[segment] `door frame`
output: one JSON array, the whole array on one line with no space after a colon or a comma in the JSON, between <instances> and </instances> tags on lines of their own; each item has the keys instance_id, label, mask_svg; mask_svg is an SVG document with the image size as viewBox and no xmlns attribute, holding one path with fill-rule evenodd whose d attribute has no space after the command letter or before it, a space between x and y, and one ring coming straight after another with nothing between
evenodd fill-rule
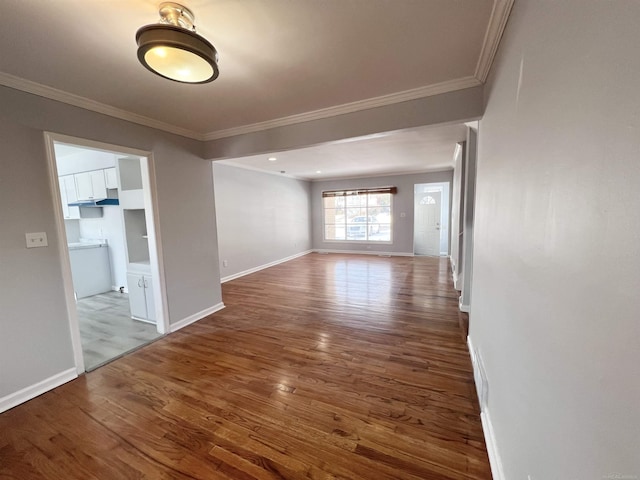
<instances>
[{"instance_id":1,"label":"door frame","mask_svg":"<svg viewBox=\"0 0 640 480\"><path fill-rule=\"evenodd\" d=\"M72 276L69 253L66 242L66 232L62 208L54 143L63 143L83 148L106 151L116 154L140 156L145 209L149 209L151 215L147 215L147 226L150 239L155 239L149 242L149 250L157 327L159 334L168 334L169 328L168 309L159 223L157 204L157 189L154 158L151 152L45 131L44 136L56 227L58 239L58 252L61 264L63 285L76 371L79 375L85 373L85 369Z\"/></svg>"},{"instance_id":2,"label":"door frame","mask_svg":"<svg viewBox=\"0 0 640 480\"><path fill-rule=\"evenodd\" d=\"M449 235L451 218L450 212L451 208L451 181L445 181L443 182L432 182L418 183L414 184L413 197L414 214L413 223L413 254L416 255L416 237L415 227L417 211L416 204L416 197L418 193L418 189L421 187L433 188L434 191L441 191L440 237L439 250L438 256L446 256L450 254L451 248ZM443 244L446 240L446 251L443 251Z\"/></svg>"}]
</instances>

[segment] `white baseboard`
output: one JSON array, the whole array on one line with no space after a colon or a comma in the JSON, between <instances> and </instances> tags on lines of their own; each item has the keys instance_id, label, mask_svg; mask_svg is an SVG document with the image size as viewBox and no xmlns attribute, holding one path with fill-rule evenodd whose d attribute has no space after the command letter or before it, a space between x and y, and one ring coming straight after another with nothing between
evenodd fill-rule
<instances>
[{"instance_id":1,"label":"white baseboard","mask_svg":"<svg viewBox=\"0 0 640 480\"><path fill-rule=\"evenodd\" d=\"M227 282L241 277L279 264L295 259L313 252L313 250L309 250L293 255L262 265L249 269L227 276L221 278L221 283L225 283Z\"/></svg>"},{"instance_id":2,"label":"white baseboard","mask_svg":"<svg viewBox=\"0 0 640 480\"><path fill-rule=\"evenodd\" d=\"M470 311L470 305L467 305L463 304L462 296L460 296L459 301L459 310L462 312L469 313Z\"/></svg>"},{"instance_id":3,"label":"white baseboard","mask_svg":"<svg viewBox=\"0 0 640 480\"><path fill-rule=\"evenodd\" d=\"M485 411L481 413L481 421L485 439L493 480L505 480L502 464L497 448L495 436L489 414L489 410L485 408Z\"/></svg>"},{"instance_id":4,"label":"white baseboard","mask_svg":"<svg viewBox=\"0 0 640 480\"><path fill-rule=\"evenodd\" d=\"M170 323L170 332L172 333L185 327L205 317L223 309L226 306L222 302L218 304L206 309L196 313L174 323Z\"/></svg>"},{"instance_id":5,"label":"white baseboard","mask_svg":"<svg viewBox=\"0 0 640 480\"><path fill-rule=\"evenodd\" d=\"M501 459L498 452L496 439L491 421L488 407L485 405L481 413L481 420L486 446L491 468L493 480L505 480ZM479 375L479 367L475 349L470 336L467 336L467 343L471 359L474 372L474 381ZM475 389L478 390L478 384Z\"/></svg>"},{"instance_id":6,"label":"white baseboard","mask_svg":"<svg viewBox=\"0 0 640 480\"><path fill-rule=\"evenodd\" d=\"M24 388L7 396L0 398L0 413L5 411L40 395L78 377L75 366L50 377L35 384Z\"/></svg>"},{"instance_id":7,"label":"white baseboard","mask_svg":"<svg viewBox=\"0 0 640 480\"><path fill-rule=\"evenodd\" d=\"M477 361L475 357L475 349L474 349L471 337L468 334L467 339L467 345L468 349L471 359L474 370L475 372L475 369Z\"/></svg>"},{"instance_id":8,"label":"white baseboard","mask_svg":"<svg viewBox=\"0 0 640 480\"><path fill-rule=\"evenodd\" d=\"M412 257L415 255L411 252L389 252L371 251L367 250L363 251L357 250L344 250L322 249L316 249L312 252L323 254L328 254L332 253L337 254L361 254L366 255L389 256L408 256Z\"/></svg>"}]
</instances>

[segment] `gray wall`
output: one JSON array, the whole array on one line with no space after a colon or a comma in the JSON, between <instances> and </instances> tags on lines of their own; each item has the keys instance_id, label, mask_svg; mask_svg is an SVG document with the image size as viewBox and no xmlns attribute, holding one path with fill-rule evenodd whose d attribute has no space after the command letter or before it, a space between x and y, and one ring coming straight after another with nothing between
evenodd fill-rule
<instances>
[{"instance_id":1,"label":"gray wall","mask_svg":"<svg viewBox=\"0 0 640 480\"><path fill-rule=\"evenodd\" d=\"M63 287L58 245L66 240L57 237L54 218L54 200L50 189L43 131L50 131L153 152L156 169L157 191L170 321L173 323L221 302L218 265L213 185L210 162L201 160L201 143L0 86L0 273L0 398L74 367ZM49 247L26 250L24 233L41 231L47 232Z\"/></svg>"},{"instance_id":2,"label":"gray wall","mask_svg":"<svg viewBox=\"0 0 640 480\"><path fill-rule=\"evenodd\" d=\"M384 252L413 254L414 231L413 227L414 217L414 185L422 183L451 182L453 170L448 171L392 176L333 180L313 182L311 190L312 224L313 222L312 241L313 249L324 250L339 250ZM397 194L393 195L392 214L392 236L393 244L383 244L379 245L347 242L324 241L323 234L323 212L322 191L331 190L376 187L381 186L396 186L398 190ZM399 216L403 211L407 215L404 217Z\"/></svg>"},{"instance_id":3,"label":"gray wall","mask_svg":"<svg viewBox=\"0 0 640 480\"><path fill-rule=\"evenodd\" d=\"M605 2L598 0L520 0L516 2L487 88L487 107L479 131L473 286L470 320L470 337L483 358L489 383L488 406L506 479L567 479L638 478L640 474L640 294L640 162L638 157L640 150L640 59L637 48L640 43L640 1Z\"/></svg>"},{"instance_id":4,"label":"gray wall","mask_svg":"<svg viewBox=\"0 0 640 480\"><path fill-rule=\"evenodd\" d=\"M220 265L221 276L226 277L284 259L311 249L310 190L310 182L220 164L213 161L213 176L215 187ZM228 267L223 266L224 259L228 262Z\"/></svg>"}]
</instances>

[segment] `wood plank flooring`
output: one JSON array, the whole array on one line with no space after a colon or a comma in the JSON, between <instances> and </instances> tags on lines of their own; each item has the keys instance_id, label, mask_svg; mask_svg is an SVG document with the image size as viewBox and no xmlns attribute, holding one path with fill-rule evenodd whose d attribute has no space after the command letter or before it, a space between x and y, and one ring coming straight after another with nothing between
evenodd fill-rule
<instances>
[{"instance_id":1,"label":"wood plank flooring","mask_svg":"<svg viewBox=\"0 0 640 480\"><path fill-rule=\"evenodd\" d=\"M0 478L31 479L357 479L378 480L405 479L450 480L491 478L468 353L458 325L457 294L452 288L446 259L311 254L222 285L226 309L0 415Z\"/></svg>"},{"instance_id":2,"label":"wood plank flooring","mask_svg":"<svg viewBox=\"0 0 640 480\"><path fill-rule=\"evenodd\" d=\"M76 304L79 323L85 370L90 371L109 361L150 342L160 337L155 325L131 319L128 295L117 292L109 292L79 299Z\"/></svg>"}]
</instances>

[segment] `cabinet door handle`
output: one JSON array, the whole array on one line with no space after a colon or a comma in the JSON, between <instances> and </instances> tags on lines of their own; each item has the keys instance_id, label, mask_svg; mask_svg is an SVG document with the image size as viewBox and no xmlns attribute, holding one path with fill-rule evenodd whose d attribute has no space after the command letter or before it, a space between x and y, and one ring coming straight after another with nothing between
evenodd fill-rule
<instances>
[{"instance_id":1,"label":"cabinet door handle","mask_svg":"<svg viewBox=\"0 0 640 480\"><path fill-rule=\"evenodd\" d=\"M138 287L143 288L144 286L143 280L141 277L138 281Z\"/></svg>"}]
</instances>

